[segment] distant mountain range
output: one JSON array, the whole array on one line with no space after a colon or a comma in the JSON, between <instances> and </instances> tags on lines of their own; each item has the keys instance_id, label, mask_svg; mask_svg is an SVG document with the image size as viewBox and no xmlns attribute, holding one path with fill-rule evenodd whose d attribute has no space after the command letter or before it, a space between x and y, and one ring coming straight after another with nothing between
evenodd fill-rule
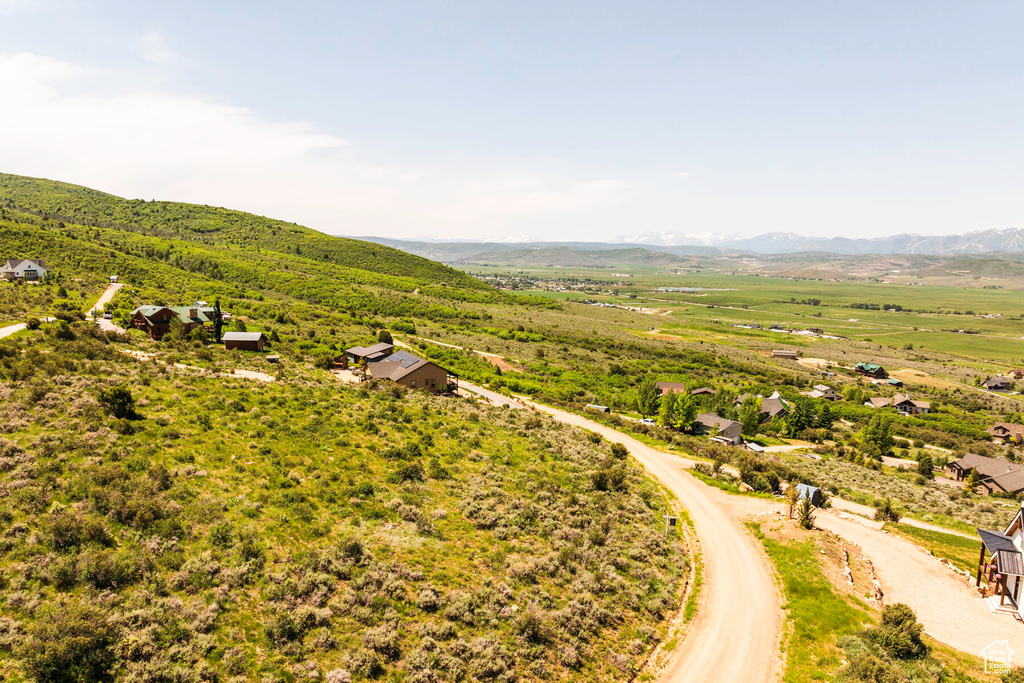
<instances>
[{"instance_id":1,"label":"distant mountain range","mask_svg":"<svg viewBox=\"0 0 1024 683\"><path fill-rule=\"evenodd\" d=\"M822 252L848 255L871 254L902 254L947 255L976 254L994 252L1024 252L1024 229L988 230L959 235L925 236L906 234L880 238L822 238L808 237L792 233L773 232L746 239L735 235L718 235L711 233L682 233L650 232L638 235L617 238L614 242L624 245L652 247L677 253L674 247L711 247L724 251L744 251L765 254L775 254L805 252Z\"/></svg>"}]
</instances>

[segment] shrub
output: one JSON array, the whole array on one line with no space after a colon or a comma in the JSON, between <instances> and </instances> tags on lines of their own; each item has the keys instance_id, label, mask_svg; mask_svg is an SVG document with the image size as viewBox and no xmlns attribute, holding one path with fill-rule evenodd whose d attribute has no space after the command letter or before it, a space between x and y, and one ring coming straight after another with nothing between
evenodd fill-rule
<instances>
[{"instance_id":1,"label":"shrub","mask_svg":"<svg viewBox=\"0 0 1024 683\"><path fill-rule=\"evenodd\" d=\"M130 391L125 385L120 385L101 391L98 397L98 401L106 408L109 414L118 419L129 419L135 417L135 400Z\"/></svg>"},{"instance_id":2,"label":"shrub","mask_svg":"<svg viewBox=\"0 0 1024 683\"><path fill-rule=\"evenodd\" d=\"M1000 679L1001 683L1024 683L1024 667L1016 667L1002 674Z\"/></svg>"},{"instance_id":3,"label":"shrub","mask_svg":"<svg viewBox=\"0 0 1024 683\"><path fill-rule=\"evenodd\" d=\"M896 504L894 504L890 498L887 497L875 502L875 520L882 521L887 521L898 522L901 517L901 512Z\"/></svg>"},{"instance_id":4,"label":"shrub","mask_svg":"<svg viewBox=\"0 0 1024 683\"><path fill-rule=\"evenodd\" d=\"M63 599L42 607L36 620L29 626L27 637L18 647L17 654L23 658L27 672L41 683L86 683L108 680L114 659L113 646L114 634L103 613L98 609L73 600Z\"/></svg>"},{"instance_id":5,"label":"shrub","mask_svg":"<svg viewBox=\"0 0 1024 683\"><path fill-rule=\"evenodd\" d=\"M40 321L37 317L31 316L26 319L25 323L28 330L33 331L38 330L41 325Z\"/></svg>"},{"instance_id":6,"label":"shrub","mask_svg":"<svg viewBox=\"0 0 1024 683\"><path fill-rule=\"evenodd\" d=\"M917 620L915 614L911 608L904 604L898 603L885 606L882 613L882 621L870 634L871 638L877 642L889 655L897 659L911 659L921 657L926 653L927 649L921 638L922 626Z\"/></svg>"},{"instance_id":7,"label":"shrub","mask_svg":"<svg viewBox=\"0 0 1024 683\"><path fill-rule=\"evenodd\" d=\"M611 453L612 457L618 460L626 460L629 454L628 450L623 444L619 443L613 443L611 446Z\"/></svg>"},{"instance_id":8,"label":"shrub","mask_svg":"<svg viewBox=\"0 0 1024 683\"><path fill-rule=\"evenodd\" d=\"M418 462L414 462L403 464L389 476L389 480L393 483L400 483L410 481L417 481L422 482L425 478L425 474L422 465Z\"/></svg>"},{"instance_id":9,"label":"shrub","mask_svg":"<svg viewBox=\"0 0 1024 683\"><path fill-rule=\"evenodd\" d=\"M378 627L369 629L364 632L362 638L362 643L365 648L373 651L385 658L390 660L397 659L399 655L398 635L395 629L388 625L383 625Z\"/></svg>"}]
</instances>

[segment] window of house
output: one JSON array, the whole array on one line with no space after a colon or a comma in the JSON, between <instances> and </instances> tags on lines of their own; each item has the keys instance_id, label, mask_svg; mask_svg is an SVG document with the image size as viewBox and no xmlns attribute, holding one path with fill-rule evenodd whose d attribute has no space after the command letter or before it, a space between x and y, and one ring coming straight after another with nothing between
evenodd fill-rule
<instances>
[{"instance_id":1,"label":"window of house","mask_svg":"<svg viewBox=\"0 0 1024 683\"><path fill-rule=\"evenodd\" d=\"M416 388L417 384L417 381L415 380L411 380L411 388Z\"/></svg>"}]
</instances>

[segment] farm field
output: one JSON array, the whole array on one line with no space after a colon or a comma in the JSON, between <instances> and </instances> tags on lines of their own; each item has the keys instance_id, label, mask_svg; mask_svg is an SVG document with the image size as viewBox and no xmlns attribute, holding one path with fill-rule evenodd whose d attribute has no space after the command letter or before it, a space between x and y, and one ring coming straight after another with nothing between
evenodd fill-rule
<instances>
[{"instance_id":1,"label":"farm field","mask_svg":"<svg viewBox=\"0 0 1024 683\"><path fill-rule=\"evenodd\" d=\"M1024 364L1024 300L1021 288L986 289L982 282L932 283L927 277L909 284L868 281L831 281L699 272L679 275L647 267L624 266L611 269L618 273L626 270L635 277L617 277L604 269L532 269L521 271L537 278L584 280L615 284L594 287L594 291L552 291L548 289L528 289L529 294L560 300L590 301L658 310L649 323L660 331L685 336L712 331L718 337L773 339L789 345L808 346L820 341L764 331L717 328L739 324L780 325L797 329L816 326L827 334L901 349L909 345L963 359L993 363L992 370ZM899 307L904 310L869 310L850 306L866 305ZM659 288L692 288L700 291L668 292Z\"/></svg>"}]
</instances>

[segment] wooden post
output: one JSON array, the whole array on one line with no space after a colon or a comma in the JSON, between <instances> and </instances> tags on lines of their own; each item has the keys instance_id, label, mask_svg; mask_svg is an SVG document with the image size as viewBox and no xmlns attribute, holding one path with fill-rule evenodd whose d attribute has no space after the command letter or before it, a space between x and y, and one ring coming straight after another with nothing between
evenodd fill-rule
<instances>
[{"instance_id":1,"label":"wooden post","mask_svg":"<svg viewBox=\"0 0 1024 683\"><path fill-rule=\"evenodd\" d=\"M980 583L982 571L982 566L984 565L985 555L985 544L982 542L977 574L976 583L976 587L980 587Z\"/></svg>"}]
</instances>

